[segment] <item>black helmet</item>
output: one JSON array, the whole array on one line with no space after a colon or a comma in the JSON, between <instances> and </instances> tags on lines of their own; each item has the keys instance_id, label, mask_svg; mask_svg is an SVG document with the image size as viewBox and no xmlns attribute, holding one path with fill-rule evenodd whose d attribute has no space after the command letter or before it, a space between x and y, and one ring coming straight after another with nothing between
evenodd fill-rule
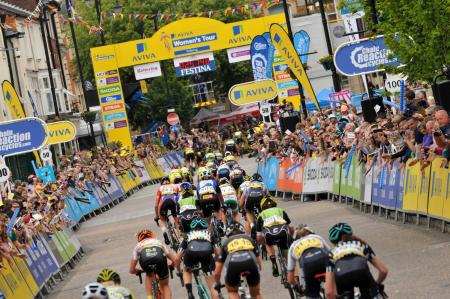
<instances>
[{"instance_id":1,"label":"black helmet","mask_svg":"<svg viewBox=\"0 0 450 299\"><path fill-rule=\"evenodd\" d=\"M163 177L161 180L161 185L164 185L165 183L166 182L170 184L170 180L169 177L165 176L167 177Z\"/></svg>"},{"instance_id":2,"label":"black helmet","mask_svg":"<svg viewBox=\"0 0 450 299\"><path fill-rule=\"evenodd\" d=\"M252 180L254 181L258 181L262 182L263 180L262 176L260 174L256 173L252 175Z\"/></svg>"},{"instance_id":3,"label":"black helmet","mask_svg":"<svg viewBox=\"0 0 450 299\"><path fill-rule=\"evenodd\" d=\"M245 229L243 225L238 222L234 222L230 224L229 224L226 229L226 236L229 237L236 234L241 234L245 233Z\"/></svg>"}]
</instances>

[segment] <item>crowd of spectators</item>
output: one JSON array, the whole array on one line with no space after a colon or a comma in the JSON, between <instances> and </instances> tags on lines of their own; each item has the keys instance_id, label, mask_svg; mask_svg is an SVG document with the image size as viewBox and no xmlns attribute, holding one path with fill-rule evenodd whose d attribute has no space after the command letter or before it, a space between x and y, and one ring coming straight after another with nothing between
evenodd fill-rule
<instances>
[{"instance_id":1,"label":"crowd of spectators","mask_svg":"<svg viewBox=\"0 0 450 299\"><path fill-rule=\"evenodd\" d=\"M83 203L89 203L89 197L87 193L92 192L85 183L89 181L106 190L111 175L118 176L129 170L134 162L135 155L126 149L110 143L107 147L98 146L89 151L83 151L59 157L58 165L54 167L56 180L45 184L42 179L33 174L29 175L26 180L17 180L12 183L5 184L1 194L0 209L0 256L10 261L12 256L24 257L19 250L31 246L33 242L33 236L40 232L51 236L55 231L63 229L74 224L64 211L65 200L76 200ZM151 142L144 142L136 147L137 158L156 158L161 152L160 148ZM73 199L67 199L68 194L73 194ZM0 258L0 268L3 267Z\"/></svg>"},{"instance_id":2,"label":"crowd of spectators","mask_svg":"<svg viewBox=\"0 0 450 299\"><path fill-rule=\"evenodd\" d=\"M293 115L291 105L281 106L279 113L280 117L275 125L254 135L253 151L260 159L273 156L282 159L287 157L299 161L309 157L321 157L327 159L337 160L343 163L354 147L353 156L366 163L366 170L370 170L375 160L383 165L392 166L394 161L398 161L400 169L408 163L413 164L420 163L422 170L429 166L434 157L438 156L446 159L442 166L447 168L450 152L450 120L447 112L441 107L436 105L433 97L427 97L424 91L416 93L410 89L406 93L406 100L404 112L387 105L378 111L376 121L370 123L365 120L362 113L358 114L356 108L349 103L336 104L333 108L325 109L320 112L310 112L307 118L300 119L299 114L294 128L283 125L283 114Z\"/></svg>"}]
</instances>

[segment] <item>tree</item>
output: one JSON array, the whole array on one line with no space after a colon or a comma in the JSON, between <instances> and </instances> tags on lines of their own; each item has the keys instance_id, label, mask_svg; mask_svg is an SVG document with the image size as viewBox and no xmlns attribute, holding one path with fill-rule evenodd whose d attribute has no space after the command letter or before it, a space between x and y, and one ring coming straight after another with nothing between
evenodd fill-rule
<instances>
[{"instance_id":1,"label":"tree","mask_svg":"<svg viewBox=\"0 0 450 299\"><path fill-rule=\"evenodd\" d=\"M386 70L391 73L402 73L408 76L411 81L420 80L431 82L435 76L441 74L443 66L450 66L450 28L449 24L450 16L450 0L434 0L422 1L417 0L413 1L409 0L376 0L376 8L379 22L375 27L371 21L370 8L367 0L358 0L359 4L365 7L365 18L370 28L374 27L377 35L384 34L386 44L405 66L399 68L387 67ZM349 0L341 1L340 6L348 6L350 2ZM359 8L354 6L353 10Z\"/></svg>"},{"instance_id":2,"label":"tree","mask_svg":"<svg viewBox=\"0 0 450 299\"><path fill-rule=\"evenodd\" d=\"M128 20L128 14L144 13L148 15L171 13L197 13L207 11L220 11L211 17L224 22L233 22L249 18L248 14L235 13L231 14L223 14L225 9L232 6L249 4L247 0L155 0L149 1L127 0L118 0L123 7L123 18L103 17L103 23L104 35L106 44L118 43L152 36L154 32L154 20L149 18L145 19ZM193 106L191 92L188 87L191 79L187 78L182 79L176 78L172 61L165 63L167 71L167 79L171 96L167 96L165 83L163 78L156 78L149 80L149 91L145 98L128 111L128 115L133 126L143 126L151 120L165 120L167 113L167 108L175 108L182 121L189 120L193 113ZM237 64L229 64L225 50L215 53L217 71L212 73L204 74L204 78L209 78L214 81L216 94L226 98L228 90L233 84L248 81L251 77L251 67L249 63ZM83 64L83 73L85 79L94 82L92 66L89 52L90 48L100 46L100 37L94 34L89 34L85 26L77 25L76 32L79 46L80 58ZM76 10L89 24L98 25L95 9L87 6L84 1L77 1ZM122 68L120 72L122 82L135 82L133 68ZM102 12L111 12L117 0L101 0ZM166 17L158 18L158 26L163 27L166 22ZM167 22L171 22L175 20L173 16Z\"/></svg>"}]
</instances>

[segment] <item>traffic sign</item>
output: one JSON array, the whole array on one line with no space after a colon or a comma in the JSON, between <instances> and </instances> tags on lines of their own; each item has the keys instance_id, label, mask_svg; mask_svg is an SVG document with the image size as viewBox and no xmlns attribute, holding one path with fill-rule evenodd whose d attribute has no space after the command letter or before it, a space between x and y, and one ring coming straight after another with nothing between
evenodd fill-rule
<instances>
[{"instance_id":1,"label":"traffic sign","mask_svg":"<svg viewBox=\"0 0 450 299\"><path fill-rule=\"evenodd\" d=\"M401 88L401 82L407 80L407 77L402 75L403 74L386 74L385 89L390 92L400 92Z\"/></svg>"},{"instance_id":2,"label":"traffic sign","mask_svg":"<svg viewBox=\"0 0 450 299\"><path fill-rule=\"evenodd\" d=\"M179 123L179 118L178 114L174 113L169 113L167 116L167 122L171 125L175 125Z\"/></svg>"},{"instance_id":3,"label":"traffic sign","mask_svg":"<svg viewBox=\"0 0 450 299\"><path fill-rule=\"evenodd\" d=\"M261 101L273 99L278 96L278 91L276 81L269 79L264 80L259 80L235 85L230 88L228 96L230 101L235 105L244 105Z\"/></svg>"}]
</instances>

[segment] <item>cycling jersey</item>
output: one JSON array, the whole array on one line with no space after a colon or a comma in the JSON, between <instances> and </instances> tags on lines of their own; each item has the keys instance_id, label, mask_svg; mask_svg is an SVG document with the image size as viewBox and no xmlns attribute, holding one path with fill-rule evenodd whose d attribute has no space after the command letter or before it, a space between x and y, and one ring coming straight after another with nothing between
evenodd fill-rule
<instances>
[{"instance_id":1,"label":"cycling jersey","mask_svg":"<svg viewBox=\"0 0 450 299\"><path fill-rule=\"evenodd\" d=\"M181 181L182 179L182 175L180 170L178 169L175 169L171 170L171 171L169 175L169 179L172 184L174 184L177 179Z\"/></svg>"},{"instance_id":2,"label":"cycling jersey","mask_svg":"<svg viewBox=\"0 0 450 299\"><path fill-rule=\"evenodd\" d=\"M133 294L129 289L122 286L110 286L106 287L110 299L134 299L136 298Z\"/></svg>"},{"instance_id":3,"label":"cycling jersey","mask_svg":"<svg viewBox=\"0 0 450 299\"><path fill-rule=\"evenodd\" d=\"M351 241L343 242L339 242L332 250L332 255L334 263L347 256L360 256L365 258L370 261L375 254L374 253L370 246L367 245L355 240L356 241Z\"/></svg>"},{"instance_id":4,"label":"cycling jersey","mask_svg":"<svg viewBox=\"0 0 450 299\"><path fill-rule=\"evenodd\" d=\"M230 206L233 211L237 211L238 209L238 201L236 193L233 187L229 184L221 184L220 187L224 203L224 206Z\"/></svg>"},{"instance_id":5,"label":"cycling jersey","mask_svg":"<svg viewBox=\"0 0 450 299\"><path fill-rule=\"evenodd\" d=\"M214 250L214 245L212 241L211 235L209 231L205 229L206 230L199 230L191 231L187 234L185 239L181 243L179 251L184 253L183 262L187 269L194 267L200 263L203 272L208 273L215 271L215 264L213 256Z\"/></svg>"},{"instance_id":6,"label":"cycling jersey","mask_svg":"<svg viewBox=\"0 0 450 299\"><path fill-rule=\"evenodd\" d=\"M314 248L325 249L326 252L330 252L331 249L324 239L320 236L315 234L311 234L301 238L293 243L289 249L288 258L288 263L287 267L288 271L294 271L295 267L295 263L301 259L303 254L308 250Z\"/></svg>"},{"instance_id":7,"label":"cycling jersey","mask_svg":"<svg viewBox=\"0 0 450 299\"><path fill-rule=\"evenodd\" d=\"M283 209L276 207L272 207L261 212L257 220L256 230L257 232L261 232L263 228L266 228L278 225L285 225L285 224L289 225L291 221L290 220L287 214Z\"/></svg>"},{"instance_id":8,"label":"cycling jersey","mask_svg":"<svg viewBox=\"0 0 450 299\"><path fill-rule=\"evenodd\" d=\"M197 210L197 199L195 196L191 196L186 198L181 198L178 200L179 212L182 213L189 210Z\"/></svg>"},{"instance_id":9,"label":"cycling jersey","mask_svg":"<svg viewBox=\"0 0 450 299\"><path fill-rule=\"evenodd\" d=\"M256 208L259 212L260 210L260 203L263 197L268 194L268 191L264 184L264 183L257 181L251 181L247 189L244 191L243 196L245 200L245 209L249 210L250 211Z\"/></svg>"},{"instance_id":10,"label":"cycling jersey","mask_svg":"<svg viewBox=\"0 0 450 299\"><path fill-rule=\"evenodd\" d=\"M250 181L245 181L240 185L239 189L241 193L241 194L245 192L245 191L250 185Z\"/></svg>"},{"instance_id":11,"label":"cycling jersey","mask_svg":"<svg viewBox=\"0 0 450 299\"><path fill-rule=\"evenodd\" d=\"M133 260L138 260L139 257L143 250L147 249L148 248L158 248L162 249L167 256L168 252L166 248L163 244L162 242L157 239L152 238L148 238L143 240L138 243L137 244L133 250L133 254L132 256Z\"/></svg>"},{"instance_id":12,"label":"cycling jersey","mask_svg":"<svg viewBox=\"0 0 450 299\"><path fill-rule=\"evenodd\" d=\"M221 193L221 191L216 181L211 179L209 180L203 180L198 183L197 190L197 194L199 199L202 200L208 200L213 199L216 195Z\"/></svg>"},{"instance_id":13,"label":"cycling jersey","mask_svg":"<svg viewBox=\"0 0 450 299\"><path fill-rule=\"evenodd\" d=\"M158 204L162 201L168 200L168 199L172 200L176 200L177 195L179 191L178 186L174 184L166 184L168 185L164 185L160 186L157 192L156 199Z\"/></svg>"},{"instance_id":14,"label":"cycling jersey","mask_svg":"<svg viewBox=\"0 0 450 299\"><path fill-rule=\"evenodd\" d=\"M229 162L236 161L235 157L233 155L229 155L229 156L224 157L224 161L227 162Z\"/></svg>"}]
</instances>

